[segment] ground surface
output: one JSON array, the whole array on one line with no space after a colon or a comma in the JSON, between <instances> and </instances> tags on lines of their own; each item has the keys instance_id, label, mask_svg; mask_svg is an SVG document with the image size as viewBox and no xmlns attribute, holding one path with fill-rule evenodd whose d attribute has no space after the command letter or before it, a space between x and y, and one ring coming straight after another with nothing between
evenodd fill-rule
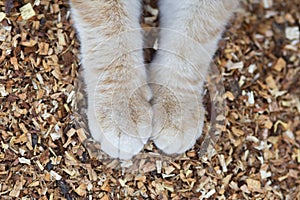
<instances>
[{"instance_id":1,"label":"ground surface","mask_svg":"<svg viewBox=\"0 0 300 200\"><path fill-rule=\"evenodd\" d=\"M52 0L16 1L7 0L0 3L0 199L7 199L186 199L300 199L300 48L299 37L300 15L300 0L254 0L244 1L242 6L244 10L235 15L216 54L214 61L222 75L222 82L226 91L223 96L226 102L224 109L225 123L221 126L222 134L214 149L204 155L200 153L203 139L198 142L192 150L174 160L149 158L145 157L158 151L150 143L141 154L139 162L123 163L122 166L133 166L133 171L124 171L117 168L118 162L95 159L95 152L84 143L86 137L84 121L76 109L83 99L77 81L80 68L78 60L79 44L73 28L67 1ZM145 7L143 26L146 30L157 25L156 10ZM27 3L35 9L32 18L28 9L19 9ZM209 108L210 103L206 97L205 103ZM211 116L211 111L208 107L207 116ZM152 1L149 5L156 8ZM148 60L151 52L147 51Z\"/></svg>"}]
</instances>

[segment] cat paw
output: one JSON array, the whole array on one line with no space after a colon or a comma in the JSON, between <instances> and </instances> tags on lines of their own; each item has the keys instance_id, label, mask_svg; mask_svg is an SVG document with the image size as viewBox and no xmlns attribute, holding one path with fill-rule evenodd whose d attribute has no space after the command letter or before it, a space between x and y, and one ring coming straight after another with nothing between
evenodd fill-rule
<instances>
[{"instance_id":1,"label":"cat paw","mask_svg":"<svg viewBox=\"0 0 300 200\"><path fill-rule=\"evenodd\" d=\"M150 88L143 80L143 76L135 73L131 74L127 72L126 73L127 67L117 69L118 73L114 75L109 72L102 72L103 77L99 79L93 97L89 96L95 101L90 103L91 105L88 116L91 133L94 139L100 142L103 151L112 157L128 160L141 151L151 135L152 129L152 109L149 103L149 101L152 95ZM105 73L111 74L105 77Z\"/></svg>"},{"instance_id":2,"label":"cat paw","mask_svg":"<svg viewBox=\"0 0 300 200\"><path fill-rule=\"evenodd\" d=\"M188 89L184 89L178 86L162 85L152 84L153 94L153 99L152 103L153 107L153 128L152 139L157 147L167 154L180 154L191 148L200 136L202 132L204 117L204 111L201 100L200 95Z\"/></svg>"}]
</instances>

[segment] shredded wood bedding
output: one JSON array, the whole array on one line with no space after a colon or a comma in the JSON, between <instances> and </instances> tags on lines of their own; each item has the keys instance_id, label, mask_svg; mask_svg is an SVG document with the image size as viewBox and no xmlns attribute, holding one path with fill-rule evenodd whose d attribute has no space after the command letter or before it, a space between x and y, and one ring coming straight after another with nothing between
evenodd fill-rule
<instances>
[{"instance_id":1,"label":"shredded wood bedding","mask_svg":"<svg viewBox=\"0 0 300 200\"><path fill-rule=\"evenodd\" d=\"M111 159L99 151L99 145L90 140L84 110L86 106L84 90L80 75L79 49L80 45L73 27L68 2L64 0L6 0L0 2L0 199L99 199L103 200L116 199L193 199L300 199L300 35L300 0L244 0L220 42L213 62L218 68L225 91L221 98L224 102L224 116L215 116L225 122L220 126L221 136L213 146L203 144L208 141L202 137L193 148L183 155L170 159L160 154L153 144L149 143L133 162L119 162ZM158 12L155 1L145 0L144 13L141 23L146 35L153 34L150 30L158 25ZM204 133L208 131L211 113L209 92L203 99L207 109ZM145 50L145 61L149 62L155 49L155 41L151 41L154 48Z\"/></svg>"}]
</instances>

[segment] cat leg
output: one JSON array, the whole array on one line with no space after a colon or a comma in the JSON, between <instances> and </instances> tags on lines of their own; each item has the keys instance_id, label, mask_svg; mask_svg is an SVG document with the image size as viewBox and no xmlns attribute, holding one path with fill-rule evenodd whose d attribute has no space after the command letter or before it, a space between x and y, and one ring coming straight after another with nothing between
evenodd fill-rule
<instances>
[{"instance_id":1,"label":"cat leg","mask_svg":"<svg viewBox=\"0 0 300 200\"><path fill-rule=\"evenodd\" d=\"M81 44L81 61L83 68L83 75L86 86L88 105L87 114L90 132L94 139L100 142L102 150L113 157L123 159L129 159L140 151L148 140L151 134L152 124L152 109L149 103L152 95L150 88L147 84L145 67L143 63L143 41L142 34L139 23L139 19L141 10L140 0L71 0L71 9L75 27L77 31Z\"/></svg>"},{"instance_id":2,"label":"cat leg","mask_svg":"<svg viewBox=\"0 0 300 200\"><path fill-rule=\"evenodd\" d=\"M158 45L158 50L150 66L150 81L153 92L153 98L152 102L154 115L152 138L156 146L167 154L182 153L192 147L200 136L202 132L204 117L204 111L201 94L204 81L213 55L216 50L218 41L220 38L225 26L237 5L238 0L188 0L184 1L176 0L159 0L160 18L160 28L161 28Z\"/></svg>"}]
</instances>

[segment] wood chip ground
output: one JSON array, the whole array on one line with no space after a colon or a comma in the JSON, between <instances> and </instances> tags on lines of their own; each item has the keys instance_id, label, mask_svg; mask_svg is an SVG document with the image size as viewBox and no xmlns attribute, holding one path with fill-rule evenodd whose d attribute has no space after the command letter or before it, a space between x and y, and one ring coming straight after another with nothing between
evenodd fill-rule
<instances>
[{"instance_id":1,"label":"wood chip ground","mask_svg":"<svg viewBox=\"0 0 300 200\"><path fill-rule=\"evenodd\" d=\"M99 199L103 200L116 199L177 199L285 199L289 200L300 199L300 50L299 34L300 18L300 0L246 0L242 2L241 8L233 18L219 45L214 61L222 75L221 79L225 89L223 97L226 104L224 108L225 116L219 118L225 120L219 140L214 148L201 154L204 140L200 139L193 149L174 159L163 159L153 144L148 144L135 163L120 163L110 160L104 156L95 158L98 147L90 141L86 126L85 116L81 113L85 106L85 100L79 73L81 69L78 58L80 45L73 28L68 2L63 0L0 0L0 199L68 199ZM157 11L154 1L146 1L142 26L146 32L157 25ZM146 61L149 61L154 50L145 50ZM205 97L205 105L210 106L209 97ZM124 170L127 166L132 166L133 171ZM211 114L211 110L207 108L207 117ZM151 155L150 159L143 159Z\"/></svg>"}]
</instances>

